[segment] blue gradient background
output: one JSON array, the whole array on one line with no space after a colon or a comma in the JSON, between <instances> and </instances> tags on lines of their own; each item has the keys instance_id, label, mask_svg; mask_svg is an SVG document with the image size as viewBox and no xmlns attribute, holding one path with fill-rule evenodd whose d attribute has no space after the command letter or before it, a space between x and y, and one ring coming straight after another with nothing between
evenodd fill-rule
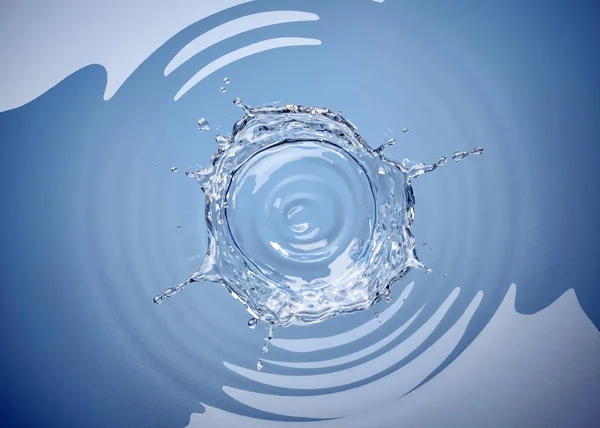
<instances>
[{"instance_id":1,"label":"blue gradient background","mask_svg":"<svg viewBox=\"0 0 600 428\"><path fill-rule=\"evenodd\" d=\"M225 133L241 112L230 103L236 95L252 106L273 101L324 106L343 111L373 147L383 142L390 128L400 143L386 151L390 157L427 161L481 144L486 154L447 166L415 181L417 218L413 231L418 240L428 242L418 250L426 265L449 276L444 278L411 272L405 281L417 284L406 307L380 334L387 334L428 302L415 323L395 343L402 340L426 320L457 285L463 292L433 336L394 370L416 357L455 323L479 289L485 296L463 340L441 369L464 350L491 318L512 282L518 283L516 310L532 314L546 307L571 287L591 321L600 328L600 292L598 286L598 137L600 133L600 5L591 1L456 1L384 2L290 1L250 2L214 15L180 32L145 61L108 102L102 99L107 74L101 65L86 66L26 106L0 114L1 234L0 390L2 426L87 427L142 427L185 426L191 413L202 411L199 402L260 418L279 418L245 407L224 395L222 385L247 388L246 381L223 367L222 360L251 368L260 352L264 330L247 330L248 313L221 286L199 283L157 308L151 297L197 270L200 260L187 259L206 250L203 195L193 182L169 171L171 166L205 165L214 150L213 132L198 134L196 122L202 116ZM240 16L268 10L300 10L319 14L320 21L278 25L241 34L207 49L164 78L164 67L186 43L209 29ZM206 78L175 103L174 94L198 70L217 57L248 44L282 36L319 38L322 46L280 48L243 59ZM283 337L326 336L365 322L373 313L360 313L313 326L276 332ZM232 80L225 95L218 91L225 75ZM290 393L261 385L261 392Z\"/></svg>"}]
</instances>

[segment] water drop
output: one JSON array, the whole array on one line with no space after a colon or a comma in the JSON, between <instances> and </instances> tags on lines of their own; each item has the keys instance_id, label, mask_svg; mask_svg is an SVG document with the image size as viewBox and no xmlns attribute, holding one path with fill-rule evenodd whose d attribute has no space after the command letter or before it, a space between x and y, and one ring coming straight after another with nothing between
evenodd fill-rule
<instances>
[{"instance_id":1,"label":"water drop","mask_svg":"<svg viewBox=\"0 0 600 428\"><path fill-rule=\"evenodd\" d=\"M162 295L157 295L153 298L153 302L156 304L160 304L163 300L163 299Z\"/></svg>"},{"instance_id":2,"label":"water drop","mask_svg":"<svg viewBox=\"0 0 600 428\"><path fill-rule=\"evenodd\" d=\"M374 318L378 318L379 317L379 313L377 312L376 312L373 314Z\"/></svg>"},{"instance_id":3,"label":"water drop","mask_svg":"<svg viewBox=\"0 0 600 428\"><path fill-rule=\"evenodd\" d=\"M220 90L221 93L226 93L227 91L228 90L224 87L221 87Z\"/></svg>"},{"instance_id":4,"label":"water drop","mask_svg":"<svg viewBox=\"0 0 600 428\"><path fill-rule=\"evenodd\" d=\"M263 363L262 360L259 359L257 363L257 366L256 367L258 371L261 371L263 367Z\"/></svg>"},{"instance_id":5,"label":"water drop","mask_svg":"<svg viewBox=\"0 0 600 428\"><path fill-rule=\"evenodd\" d=\"M251 318L248 322L248 327L251 329L255 329L257 325L258 321L259 320L255 318Z\"/></svg>"},{"instance_id":6,"label":"water drop","mask_svg":"<svg viewBox=\"0 0 600 428\"><path fill-rule=\"evenodd\" d=\"M237 97L235 99L234 97L233 104L239 107L242 107L243 105L243 103L241 99Z\"/></svg>"},{"instance_id":7,"label":"water drop","mask_svg":"<svg viewBox=\"0 0 600 428\"><path fill-rule=\"evenodd\" d=\"M384 302L390 303L393 299L391 295L387 295L389 296L386 296L384 300L386 301Z\"/></svg>"},{"instance_id":8,"label":"water drop","mask_svg":"<svg viewBox=\"0 0 600 428\"><path fill-rule=\"evenodd\" d=\"M177 225L176 228L179 229L181 228L181 225Z\"/></svg>"},{"instance_id":9,"label":"water drop","mask_svg":"<svg viewBox=\"0 0 600 428\"><path fill-rule=\"evenodd\" d=\"M447 277L447 274L445 273L443 273L443 277Z\"/></svg>"},{"instance_id":10,"label":"water drop","mask_svg":"<svg viewBox=\"0 0 600 428\"><path fill-rule=\"evenodd\" d=\"M200 118L198 121L198 131L201 132L208 131L210 130L210 126L208 122L205 118Z\"/></svg>"},{"instance_id":11,"label":"water drop","mask_svg":"<svg viewBox=\"0 0 600 428\"><path fill-rule=\"evenodd\" d=\"M408 133L409 131L409 129L407 128L403 128L402 131L402 133Z\"/></svg>"},{"instance_id":12,"label":"water drop","mask_svg":"<svg viewBox=\"0 0 600 428\"><path fill-rule=\"evenodd\" d=\"M453 152L452 158L455 162L459 162L471 154L483 154L484 152L483 148L479 146L477 146L477 147L468 152L466 151L458 151L454 153Z\"/></svg>"},{"instance_id":13,"label":"water drop","mask_svg":"<svg viewBox=\"0 0 600 428\"><path fill-rule=\"evenodd\" d=\"M177 173L179 170L177 167L171 167L171 172Z\"/></svg>"},{"instance_id":14,"label":"water drop","mask_svg":"<svg viewBox=\"0 0 600 428\"><path fill-rule=\"evenodd\" d=\"M230 79L227 77L225 77L223 81L224 81L225 84L230 84Z\"/></svg>"},{"instance_id":15,"label":"water drop","mask_svg":"<svg viewBox=\"0 0 600 428\"><path fill-rule=\"evenodd\" d=\"M169 288L165 291L164 296L168 298L172 297L173 295L177 293L178 290L176 288L172 287L173 288Z\"/></svg>"}]
</instances>

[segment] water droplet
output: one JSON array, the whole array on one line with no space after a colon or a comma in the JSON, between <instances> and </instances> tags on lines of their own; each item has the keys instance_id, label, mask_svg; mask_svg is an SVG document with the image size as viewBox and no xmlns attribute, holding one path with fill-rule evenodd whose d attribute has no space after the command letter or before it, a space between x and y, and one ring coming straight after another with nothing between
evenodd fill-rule
<instances>
[{"instance_id":1,"label":"water droplet","mask_svg":"<svg viewBox=\"0 0 600 428\"><path fill-rule=\"evenodd\" d=\"M162 295L157 295L153 298L153 302L156 304L160 304L163 300L163 299Z\"/></svg>"},{"instance_id":2,"label":"water droplet","mask_svg":"<svg viewBox=\"0 0 600 428\"><path fill-rule=\"evenodd\" d=\"M198 121L198 131L201 132L208 131L210 130L210 126L208 122L205 118L200 118Z\"/></svg>"},{"instance_id":3,"label":"water droplet","mask_svg":"<svg viewBox=\"0 0 600 428\"><path fill-rule=\"evenodd\" d=\"M381 175L385 175L386 173L384 168L383 167L379 167L378 172Z\"/></svg>"},{"instance_id":4,"label":"water droplet","mask_svg":"<svg viewBox=\"0 0 600 428\"><path fill-rule=\"evenodd\" d=\"M243 103L241 99L237 97L235 99L234 97L233 104L239 107L242 107L243 105Z\"/></svg>"},{"instance_id":5,"label":"water droplet","mask_svg":"<svg viewBox=\"0 0 600 428\"><path fill-rule=\"evenodd\" d=\"M179 229L181 228L181 225L177 225L176 228Z\"/></svg>"},{"instance_id":6,"label":"water droplet","mask_svg":"<svg viewBox=\"0 0 600 428\"><path fill-rule=\"evenodd\" d=\"M227 91L228 90L224 87L221 87L220 90L221 93L226 93Z\"/></svg>"},{"instance_id":7,"label":"water droplet","mask_svg":"<svg viewBox=\"0 0 600 428\"><path fill-rule=\"evenodd\" d=\"M426 244L428 243L424 241L422 244L424 246L428 245Z\"/></svg>"},{"instance_id":8,"label":"water droplet","mask_svg":"<svg viewBox=\"0 0 600 428\"><path fill-rule=\"evenodd\" d=\"M266 354L268 352L269 348L269 346L270 342L267 341L263 347L262 350L263 354Z\"/></svg>"},{"instance_id":9,"label":"water droplet","mask_svg":"<svg viewBox=\"0 0 600 428\"><path fill-rule=\"evenodd\" d=\"M469 153L465 151L458 151L452 154L452 159L456 162L458 162L468 156Z\"/></svg>"},{"instance_id":10,"label":"water droplet","mask_svg":"<svg viewBox=\"0 0 600 428\"><path fill-rule=\"evenodd\" d=\"M256 367L258 371L261 371L263 367L263 363L262 360L259 359L257 363L257 366Z\"/></svg>"},{"instance_id":11,"label":"water droplet","mask_svg":"<svg viewBox=\"0 0 600 428\"><path fill-rule=\"evenodd\" d=\"M483 154L484 152L483 148L479 146L478 146L468 152L466 151L459 151L455 152L452 156L452 158L455 162L459 162L471 154Z\"/></svg>"},{"instance_id":12,"label":"water droplet","mask_svg":"<svg viewBox=\"0 0 600 428\"><path fill-rule=\"evenodd\" d=\"M226 84L230 84L230 79L227 77L224 78L224 83Z\"/></svg>"},{"instance_id":13,"label":"water droplet","mask_svg":"<svg viewBox=\"0 0 600 428\"><path fill-rule=\"evenodd\" d=\"M378 318L379 317L379 313L377 312L376 312L373 314L374 318Z\"/></svg>"},{"instance_id":14,"label":"water droplet","mask_svg":"<svg viewBox=\"0 0 600 428\"><path fill-rule=\"evenodd\" d=\"M402 131L402 133L409 133L409 129L407 128L403 128Z\"/></svg>"},{"instance_id":15,"label":"water droplet","mask_svg":"<svg viewBox=\"0 0 600 428\"><path fill-rule=\"evenodd\" d=\"M177 173L179 170L177 167L171 167L171 172Z\"/></svg>"},{"instance_id":16,"label":"water droplet","mask_svg":"<svg viewBox=\"0 0 600 428\"><path fill-rule=\"evenodd\" d=\"M443 277L447 277L447 274L445 273L443 273Z\"/></svg>"},{"instance_id":17,"label":"water droplet","mask_svg":"<svg viewBox=\"0 0 600 428\"><path fill-rule=\"evenodd\" d=\"M384 302L390 303L393 299L391 295L387 295L389 296L386 296L384 300L386 301Z\"/></svg>"},{"instance_id":18,"label":"water droplet","mask_svg":"<svg viewBox=\"0 0 600 428\"><path fill-rule=\"evenodd\" d=\"M251 318L248 322L248 327L251 329L255 329L257 325L258 321L259 320L255 318Z\"/></svg>"}]
</instances>

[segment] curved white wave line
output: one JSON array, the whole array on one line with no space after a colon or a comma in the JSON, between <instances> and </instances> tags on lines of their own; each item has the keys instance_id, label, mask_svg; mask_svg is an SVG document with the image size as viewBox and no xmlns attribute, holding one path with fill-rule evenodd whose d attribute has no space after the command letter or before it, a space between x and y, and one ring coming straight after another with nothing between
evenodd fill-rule
<instances>
[{"instance_id":1,"label":"curved white wave line","mask_svg":"<svg viewBox=\"0 0 600 428\"><path fill-rule=\"evenodd\" d=\"M404 301L408 298L414 286L414 281L406 286L395 301L385 310L381 312L378 318L369 321L351 330L332 336L318 338L294 339L276 338L272 340L271 345L283 349L294 352L310 352L333 348L347 344L370 334L386 322L404 305Z\"/></svg>"},{"instance_id":2,"label":"curved white wave line","mask_svg":"<svg viewBox=\"0 0 600 428\"><path fill-rule=\"evenodd\" d=\"M289 389L296 389L300 390L333 388L365 380L393 366L411 353L427 339L439 324L458 296L460 291L457 286L433 315L412 335L389 351L362 364L335 372L312 375L283 375L261 372L237 366L227 362L223 362L227 368L248 379L264 384Z\"/></svg>"},{"instance_id":3,"label":"curved white wave line","mask_svg":"<svg viewBox=\"0 0 600 428\"><path fill-rule=\"evenodd\" d=\"M261 411L294 417L323 418L336 418L361 414L365 412L372 413L374 409L381 409L389 406L394 407L398 403L397 399L409 392L418 385L441 364L456 347L463 336L465 331L482 300L483 292L479 291L459 319L450 329L419 357L389 375L368 384L349 390L313 396L281 396L257 393L230 387L223 387L224 392L237 401L245 405ZM347 426L339 421L339 426ZM381 426L374 424L370 426Z\"/></svg>"},{"instance_id":4,"label":"curved white wave line","mask_svg":"<svg viewBox=\"0 0 600 428\"><path fill-rule=\"evenodd\" d=\"M263 362L275 365L296 368L323 368L336 366L357 360L373 353L380 349L395 339L409 327L423 309L424 305L406 322L400 327L392 333L376 343L368 347L354 353L333 359L311 362L283 362L263 359Z\"/></svg>"},{"instance_id":5,"label":"curved white wave line","mask_svg":"<svg viewBox=\"0 0 600 428\"><path fill-rule=\"evenodd\" d=\"M290 37L276 38L270 39L252 44L236 50L217 59L205 66L190 79L183 86L175 96L174 99L176 101L195 85L212 73L240 59L265 51L283 47L299 46L320 45L321 41L317 39Z\"/></svg>"},{"instance_id":6,"label":"curved white wave line","mask_svg":"<svg viewBox=\"0 0 600 428\"><path fill-rule=\"evenodd\" d=\"M235 19L220 25L204 33L189 43L180 50L169 63L164 70L164 75L167 76L177 68L195 55L212 46L224 40L248 31L278 24L319 20L319 16L312 13L296 11L270 11L249 15Z\"/></svg>"}]
</instances>

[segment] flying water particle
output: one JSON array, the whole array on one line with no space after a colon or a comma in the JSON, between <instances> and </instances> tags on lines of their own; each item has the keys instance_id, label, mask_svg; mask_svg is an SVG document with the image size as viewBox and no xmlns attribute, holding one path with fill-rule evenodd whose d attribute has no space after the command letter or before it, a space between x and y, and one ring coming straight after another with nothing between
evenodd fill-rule
<instances>
[{"instance_id":1,"label":"flying water particle","mask_svg":"<svg viewBox=\"0 0 600 428\"><path fill-rule=\"evenodd\" d=\"M409 129L405 127L405 128L402 129L402 133L409 133Z\"/></svg>"},{"instance_id":2,"label":"flying water particle","mask_svg":"<svg viewBox=\"0 0 600 428\"><path fill-rule=\"evenodd\" d=\"M482 154L484 153L483 148L482 148L478 146L470 151L469 152L465 151L458 151L454 153L453 152L452 158L455 162L459 162L471 154Z\"/></svg>"},{"instance_id":3,"label":"flying water particle","mask_svg":"<svg viewBox=\"0 0 600 428\"><path fill-rule=\"evenodd\" d=\"M175 173L179 172L179 169L176 167L171 167L171 172Z\"/></svg>"},{"instance_id":4,"label":"flying water particle","mask_svg":"<svg viewBox=\"0 0 600 428\"><path fill-rule=\"evenodd\" d=\"M258 319L254 318L251 318L248 322L248 327L251 329L255 329L257 325Z\"/></svg>"},{"instance_id":5,"label":"flying water particle","mask_svg":"<svg viewBox=\"0 0 600 428\"><path fill-rule=\"evenodd\" d=\"M256 367L258 371L261 371L263 367L263 364L262 360L258 360Z\"/></svg>"},{"instance_id":6,"label":"flying water particle","mask_svg":"<svg viewBox=\"0 0 600 428\"><path fill-rule=\"evenodd\" d=\"M223 81L224 81L225 84L230 84L230 79L227 77L225 77Z\"/></svg>"},{"instance_id":7,"label":"flying water particle","mask_svg":"<svg viewBox=\"0 0 600 428\"><path fill-rule=\"evenodd\" d=\"M375 317L373 318L378 318L379 317L379 313L378 312L374 312L373 316Z\"/></svg>"},{"instance_id":8,"label":"flying water particle","mask_svg":"<svg viewBox=\"0 0 600 428\"><path fill-rule=\"evenodd\" d=\"M153 302L156 304L160 304L163 300L163 297L160 295L158 295L153 298Z\"/></svg>"},{"instance_id":9,"label":"flying water particle","mask_svg":"<svg viewBox=\"0 0 600 428\"><path fill-rule=\"evenodd\" d=\"M221 93L225 93L227 92L227 88L223 87L221 87L220 90Z\"/></svg>"},{"instance_id":10,"label":"flying water particle","mask_svg":"<svg viewBox=\"0 0 600 428\"><path fill-rule=\"evenodd\" d=\"M176 228L179 229L181 228L181 225L177 225Z\"/></svg>"},{"instance_id":11,"label":"flying water particle","mask_svg":"<svg viewBox=\"0 0 600 428\"><path fill-rule=\"evenodd\" d=\"M200 118L198 121L198 131L201 132L209 131L210 130L210 126L208 121L204 118Z\"/></svg>"},{"instance_id":12,"label":"flying water particle","mask_svg":"<svg viewBox=\"0 0 600 428\"><path fill-rule=\"evenodd\" d=\"M247 107L239 97L232 102L244 110L244 116L234 124L231 136L217 136L218 147L207 168L185 172L197 181L206 198L205 217L208 233L208 250L198 271L178 285L155 297L157 303L181 291L192 282L207 281L222 283L235 298L243 303L253 318L247 324L252 329L261 321L268 323L269 331L262 352L268 352L275 326L301 325L321 322L333 316L365 310L381 299L391 301L390 287L413 269L432 273L417 257L414 238L410 229L415 217L412 180L445 164L448 160L442 156L435 164L400 162L384 157L382 150L396 141L392 138L377 149L371 149L357 132L357 128L340 114L325 108L290 105ZM467 153L483 153L479 147Z\"/></svg>"}]
</instances>

